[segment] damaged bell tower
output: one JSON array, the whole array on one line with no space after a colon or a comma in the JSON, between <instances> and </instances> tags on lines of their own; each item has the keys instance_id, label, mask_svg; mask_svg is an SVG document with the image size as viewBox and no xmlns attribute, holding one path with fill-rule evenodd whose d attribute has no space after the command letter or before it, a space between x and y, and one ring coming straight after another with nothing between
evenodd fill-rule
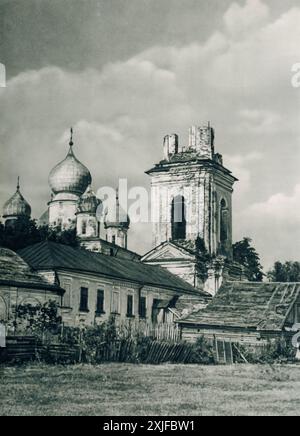
<instances>
[{"instance_id":1,"label":"damaged bell tower","mask_svg":"<svg viewBox=\"0 0 300 436\"><path fill-rule=\"evenodd\" d=\"M166 135L164 139L164 159L147 172L151 179L152 212L154 249L143 258L145 262L160 264L195 286L203 285L203 280L200 276L199 270L203 271L203 265L197 265L199 254L199 246L205 247L206 254L211 258L211 264L207 266L207 281L212 274L213 264L218 265L218 275L223 274L223 267L225 263L232 262L232 197L234 184L237 180L223 164L222 156L215 152L215 132L209 123L203 126L192 126L189 130L189 137L187 146L180 146L177 134ZM215 293L219 285L209 285L211 293ZM191 255L190 262L185 258ZM179 251L176 254L176 246Z\"/></svg>"}]
</instances>

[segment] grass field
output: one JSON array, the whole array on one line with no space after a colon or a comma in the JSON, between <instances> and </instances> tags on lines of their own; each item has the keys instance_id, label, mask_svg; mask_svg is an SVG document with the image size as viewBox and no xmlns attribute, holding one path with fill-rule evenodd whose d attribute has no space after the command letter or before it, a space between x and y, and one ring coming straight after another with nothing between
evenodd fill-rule
<instances>
[{"instance_id":1,"label":"grass field","mask_svg":"<svg viewBox=\"0 0 300 436\"><path fill-rule=\"evenodd\" d=\"M253 366L213 367L173 365L154 366L146 365L106 364L98 366L71 366L67 367L34 365L21 367L0 367L0 415L98 415L125 415L129 416L152 415L172 415L176 416L211 415L300 415L300 366L271 367L267 366Z\"/></svg>"}]
</instances>

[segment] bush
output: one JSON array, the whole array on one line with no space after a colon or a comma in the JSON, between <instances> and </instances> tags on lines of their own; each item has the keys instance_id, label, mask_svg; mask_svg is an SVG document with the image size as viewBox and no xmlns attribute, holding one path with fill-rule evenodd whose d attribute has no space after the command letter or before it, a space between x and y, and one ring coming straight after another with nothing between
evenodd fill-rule
<instances>
[{"instance_id":1,"label":"bush","mask_svg":"<svg viewBox=\"0 0 300 436\"><path fill-rule=\"evenodd\" d=\"M204 337L199 337L201 338L198 338L196 343L192 345L192 352L189 359L189 363L200 364L207 365L216 363L215 362L215 360L213 352L213 347L209 343Z\"/></svg>"},{"instance_id":2,"label":"bush","mask_svg":"<svg viewBox=\"0 0 300 436\"><path fill-rule=\"evenodd\" d=\"M291 340L285 337L281 337L274 341L268 341L268 345L261 347L252 348L239 345L237 347L239 351L234 354L238 362L243 362L242 355L250 364L276 364L291 363L295 361L296 351L291 342Z\"/></svg>"}]
</instances>

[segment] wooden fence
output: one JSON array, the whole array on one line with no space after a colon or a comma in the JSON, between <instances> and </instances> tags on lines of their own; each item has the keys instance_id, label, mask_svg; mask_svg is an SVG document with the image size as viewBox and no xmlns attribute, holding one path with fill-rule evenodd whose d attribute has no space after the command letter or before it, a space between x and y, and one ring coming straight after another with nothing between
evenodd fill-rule
<instances>
[{"instance_id":1,"label":"wooden fence","mask_svg":"<svg viewBox=\"0 0 300 436\"><path fill-rule=\"evenodd\" d=\"M179 342L181 339L181 330L178 324L170 323L166 323L156 324L146 321L127 320L125 321L120 321L117 326L118 336L123 339L136 338L141 336L151 338L160 341L164 341Z\"/></svg>"},{"instance_id":2,"label":"wooden fence","mask_svg":"<svg viewBox=\"0 0 300 436\"><path fill-rule=\"evenodd\" d=\"M96 363L109 362L130 362L150 364L173 363L189 363L189 360L193 351L192 344L155 341L151 341L145 346L143 350L140 350L136 342L129 340L121 340L108 344L104 344L98 348L96 356Z\"/></svg>"},{"instance_id":3,"label":"wooden fence","mask_svg":"<svg viewBox=\"0 0 300 436\"><path fill-rule=\"evenodd\" d=\"M0 362L22 362L38 360L39 361L47 361L50 363L74 363L79 361L80 352L79 347L64 345L66 344L44 344L39 340L34 337L28 336L15 336L6 338L6 348L0 348Z\"/></svg>"}]
</instances>

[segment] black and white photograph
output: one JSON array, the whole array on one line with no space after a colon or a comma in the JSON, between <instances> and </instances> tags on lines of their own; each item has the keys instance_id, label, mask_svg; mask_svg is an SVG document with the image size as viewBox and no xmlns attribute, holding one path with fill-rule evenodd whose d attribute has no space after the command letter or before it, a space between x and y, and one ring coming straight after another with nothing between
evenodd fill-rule
<instances>
[{"instance_id":1,"label":"black and white photograph","mask_svg":"<svg viewBox=\"0 0 300 436\"><path fill-rule=\"evenodd\" d=\"M95 431L129 434L200 431L200 416L300 416L300 5L298 0L69 0L0 0L0 416L42 416L97 417Z\"/></svg>"}]
</instances>

